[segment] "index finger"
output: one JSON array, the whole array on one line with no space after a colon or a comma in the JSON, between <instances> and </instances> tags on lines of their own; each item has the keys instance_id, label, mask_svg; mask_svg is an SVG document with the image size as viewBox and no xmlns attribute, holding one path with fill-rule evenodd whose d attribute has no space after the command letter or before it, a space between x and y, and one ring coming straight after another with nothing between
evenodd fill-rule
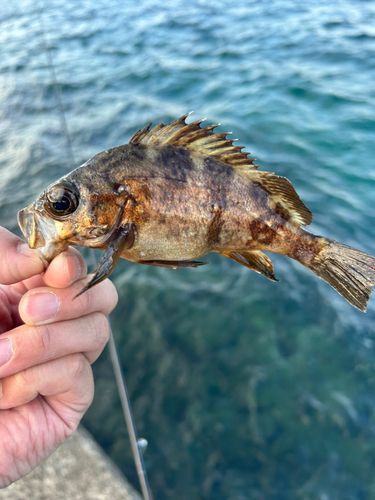
<instances>
[{"instance_id":1,"label":"index finger","mask_svg":"<svg viewBox=\"0 0 375 500\"><path fill-rule=\"evenodd\" d=\"M36 252L29 248L27 244L22 240L9 231L2 227L0 227L0 284L7 285L13 284L41 273L44 271L44 264L38 256Z\"/></svg>"}]
</instances>

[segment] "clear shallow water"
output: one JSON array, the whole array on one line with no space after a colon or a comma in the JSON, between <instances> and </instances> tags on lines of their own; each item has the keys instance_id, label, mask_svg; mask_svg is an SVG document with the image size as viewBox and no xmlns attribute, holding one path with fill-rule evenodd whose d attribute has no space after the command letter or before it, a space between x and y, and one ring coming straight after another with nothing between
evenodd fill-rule
<instances>
[{"instance_id":1,"label":"clear shallow water","mask_svg":"<svg viewBox=\"0 0 375 500\"><path fill-rule=\"evenodd\" d=\"M113 275L121 300L112 318L140 432L150 442L145 456L155 499L375 499L375 325L375 300L371 299L366 316L352 308L325 284L295 262L273 254L277 285L220 256L210 255L211 265L200 269L175 271L138 266L122 261ZM39 2L65 108L77 165L101 150L126 142L133 132L148 122L169 121L194 108L196 119L206 116L209 122L221 122L258 160L262 168L288 177L314 215L311 231L339 240L374 254L375 130L375 4L364 1L346 1L303 3L289 1L249 2L231 7L207 1L177 2L171 8L159 0L134 2L100 1L66 2ZM34 2L17 0L0 6L0 223L17 232L16 213L51 182L74 167L68 159ZM105 353L95 366L97 394L84 423L128 477L137 483L110 364Z\"/></svg>"}]
</instances>

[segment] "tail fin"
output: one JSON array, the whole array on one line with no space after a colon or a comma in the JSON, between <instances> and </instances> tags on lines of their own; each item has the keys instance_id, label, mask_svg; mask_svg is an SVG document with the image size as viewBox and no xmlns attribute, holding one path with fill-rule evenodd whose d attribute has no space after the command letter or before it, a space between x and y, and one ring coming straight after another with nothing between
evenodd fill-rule
<instances>
[{"instance_id":1,"label":"tail fin","mask_svg":"<svg viewBox=\"0 0 375 500\"><path fill-rule=\"evenodd\" d=\"M372 286L375 285L375 258L363 252L330 239L326 239L327 244L311 262L308 267L318 276L327 282L351 304L355 307L364 312L366 311L366 304L372 292Z\"/></svg>"}]
</instances>

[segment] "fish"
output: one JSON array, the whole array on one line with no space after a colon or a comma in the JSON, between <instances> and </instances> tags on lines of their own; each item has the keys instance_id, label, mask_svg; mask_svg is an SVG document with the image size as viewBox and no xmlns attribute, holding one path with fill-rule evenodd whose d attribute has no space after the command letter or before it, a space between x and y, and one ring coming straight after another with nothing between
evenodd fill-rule
<instances>
[{"instance_id":1,"label":"fish","mask_svg":"<svg viewBox=\"0 0 375 500\"><path fill-rule=\"evenodd\" d=\"M35 249L46 264L71 245L105 250L91 280L77 296L109 276L121 258L140 264L170 268L196 268L208 263L197 260L212 252L216 252L264 276L272 281L277 281L271 260L264 252L282 254L299 262L329 284L353 306L364 312L375 281L375 257L324 236L315 235L305 229L312 222L312 214L302 201L288 179L271 172L259 170L254 159L224 133L213 132L218 125L202 126L203 120L186 123L189 113L167 124L160 124L152 128L150 123L132 136L128 143L99 153L82 165L53 183L30 205L19 212L17 221L31 249Z\"/></svg>"}]
</instances>

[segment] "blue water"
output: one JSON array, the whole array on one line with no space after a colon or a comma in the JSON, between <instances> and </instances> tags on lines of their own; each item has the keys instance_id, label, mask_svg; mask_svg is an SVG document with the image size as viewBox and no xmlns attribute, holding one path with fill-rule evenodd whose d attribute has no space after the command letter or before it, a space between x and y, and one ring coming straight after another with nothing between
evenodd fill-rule
<instances>
[{"instance_id":1,"label":"blue water","mask_svg":"<svg viewBox=\"0 0 375 500\"><path fill-rule=\"evenodd\" d=\"M195 118L207 117L209 123L222 122L221 131L231 130L263 168L289 178L315 217L310 230L375 254L375 209L375 2L346 0L303 2L280 0L226 4L207 0L184 2L97 0L38 0L66 113L76 164L70 164L34 1L16 0L0 4L0 223L17 232L16 212L32 201L45 186L101 150L126 142L136 130L149 122L169 121L193 109ZM210 255L211 265L193 271L149 268L122 261L113 276L121 301L112 318L140 434L150 441L145 458L155 499L277 500L375 500L375 299L371 299L366 316L350 306L332 289L298 264L280 256L271 256L280 282L275 284L222 257ZM135 486L137 482L108 355L104 353L95 366L97 397L83 422Z\"/></svg>"}]
</instances>

